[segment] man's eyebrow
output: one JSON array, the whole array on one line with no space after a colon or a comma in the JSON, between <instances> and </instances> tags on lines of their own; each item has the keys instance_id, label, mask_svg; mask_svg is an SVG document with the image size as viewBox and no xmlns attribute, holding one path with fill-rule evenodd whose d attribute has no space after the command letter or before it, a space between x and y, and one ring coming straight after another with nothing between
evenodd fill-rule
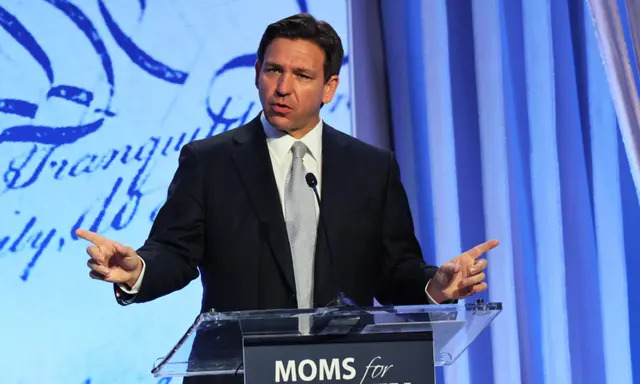
<instances>
[{"instance_id":1,"label":"man's eyebrow","mask_svg":"<svg viewBox=\"0 0 640 384\"><path fill-rule=\"evenodd\" d=\"M298 73L304 73L312 75L314 75L318 72L308 67L293 67L291 72ZM277 63L273 62L266 61L264 64L264 67L270 68L283 69L283 66Z\"/></svg>"},{"instance_id":2,"label":"man's eyebrow","mask_svg":"<svg viewBox=\"0 0 640 384\"><path fill-rule=\"evenodd\" d=\"M294 67L293 70L294 73L304 73L312 75L315 75L316 73L317 72L312 69L303 67Z\"/></svg>"},{"instance_id":3,"label":"man's eyebrow","mask_svg":"<svg viewBox=\"0 0 640 384\"><path fill-rule=\"evenodd\" d=\"M265 62L264 65L266 67L278 68L282 68L282 66L276 63L272 62Z\"/></svg>"}]
</instances>

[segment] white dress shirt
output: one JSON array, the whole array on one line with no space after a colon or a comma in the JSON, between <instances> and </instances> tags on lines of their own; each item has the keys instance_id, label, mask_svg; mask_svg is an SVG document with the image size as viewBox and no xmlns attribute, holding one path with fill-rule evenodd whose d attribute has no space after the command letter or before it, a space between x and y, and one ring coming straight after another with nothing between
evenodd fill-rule
<instances>
[{"instance_id":1,"label":"white dress shirt","mask_svg":"<svg viewBox=\"0 0 640 384\"><path fill-rule=\"evenodd\" d=\"M272 126L261 113L261 121L266 137L267 145L283 211L284 215L284 201L285 187L288 174L291 168L293 157L291 150L292 145L297 141L303 142L307 146L308 151L303 157L303 164L306 171L315 174L318 183L317 186L318 194L321 195L321 185L322 177L321 173L322 157L322 140L323 122L321 118L316 126L303 137L300 139L296 139L284 132ZM319 207L316 200L316 217L318 217L319 211Z\"/></svg>"},{"instance_id":2,"label":"white dress shirt","mask_svg":"<svg viewBox=\"0 0 640 384\"><path fill-rule=\"evenodd\" d=\"M284 216L284 198L286 181L292 163L293 157L291 150L292 145L297 141L301 141L307 146L308 151L303 157L303 163L306 171L314 174L318 182L317 186L318 194L321 195L322 165L322 142L323 122L321 118L316 126L303 137L300 139L296 139L284 132L272 126L265 117L262 112L260 118L266 136L266 140L275 179ZM127 294L134 295L138 293L143 279L146 267L144 262L141 257L143 267L140 276L134 286L130 290L124 283L118 286ZM425 288L425 292L430 303L436 303L427 292L429 282ZM316 217L319 217L319 207L316 200Z\"/></svg>"}]
</instances>

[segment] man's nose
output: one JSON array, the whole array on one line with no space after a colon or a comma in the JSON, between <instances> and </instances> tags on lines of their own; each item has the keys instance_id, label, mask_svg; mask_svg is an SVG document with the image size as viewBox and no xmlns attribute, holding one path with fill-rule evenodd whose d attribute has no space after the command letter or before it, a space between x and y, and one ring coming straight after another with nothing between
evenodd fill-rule
<instances>
[{"instance_id":1,"label":"man's nose","mask_svg":"<svg viewBox=\"0 0 640 384\"><path fill-rule=\"evenodd\" d=\"M290 94L291 92L292 82L291 75L286 73L284 73L279 77L278 82L278 84L276 90L276 91L280 96L284 96Z\"/></svg>"}]
</instances>

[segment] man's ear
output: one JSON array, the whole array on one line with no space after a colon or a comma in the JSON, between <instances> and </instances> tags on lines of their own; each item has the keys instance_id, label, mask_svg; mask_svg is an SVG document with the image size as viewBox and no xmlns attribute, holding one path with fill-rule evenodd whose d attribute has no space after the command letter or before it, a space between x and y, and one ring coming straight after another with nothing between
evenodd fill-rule
<instances>
[{"instance_id":1,"label":"man's ear","mask_svg":"<svg viewBox=\"0 0 640 384\"><path fill-rule=\"evenodd\" d=\"M322 101L323 104L328 104L333 98L339 84L339 79L338 75L333 75L325 82L323 90Z\"/></svg>"},{"instance_id":2,"label":"man's ear","mask_svg":"<svg viewBox=\"0 0 640 384\"><path fill-rule=\"evenodd\" d=\"M255 65L255 85L257 89L258 87L258 83L260 71L260 66L261 68L260 61L258 60L256 60Z\"/></svg>"}]
</instances>

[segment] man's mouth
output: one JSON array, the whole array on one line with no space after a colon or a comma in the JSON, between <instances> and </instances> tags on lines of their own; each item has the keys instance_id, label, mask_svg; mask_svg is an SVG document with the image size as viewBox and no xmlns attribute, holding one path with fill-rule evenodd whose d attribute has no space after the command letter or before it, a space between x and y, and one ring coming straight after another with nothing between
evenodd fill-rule
<instances>
[{"instance_id":1,"label":"man's mouth","mask_svg":"<svg viewBox=\"0 0 640 384\"><path fill-rule=\"evenodd\" d=\"M291 111L292 108L286 104L280 103L272 103L271 106L274 112L279 113L285 114Z\"/></svg>"}]
</instances>

